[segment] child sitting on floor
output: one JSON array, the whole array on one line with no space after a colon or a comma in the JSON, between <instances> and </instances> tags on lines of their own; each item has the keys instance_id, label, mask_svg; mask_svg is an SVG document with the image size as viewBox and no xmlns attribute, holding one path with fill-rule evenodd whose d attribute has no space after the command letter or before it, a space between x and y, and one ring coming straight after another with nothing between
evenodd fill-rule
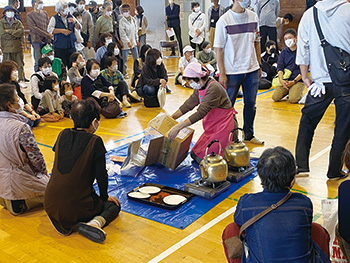
<instances>
[{"instance_id":1,"label":"child sitting on floor","mask_svg":"<svg viewBox=\"0 0 350 263\"><path fill-rule=\"evenodd\" d=\"M74 95L73 94L74 91L72 86L71 83L66 82L66 83L61 84L60 93L60 100L59 100L62 106L62 108L64 112L64 116L66 117L70 117L70 114L72 106L75 101L77 101L77 97Z\"/></svg>"},{"instance_id":2,"label":"child sitting on floor","mask_svg":"<svg viewBox=\"0 0 350 263\"><path fill-rule=\"evenodd\" d=\"M59 99L59 81L57 77L55 76L50 76L45 79L44 84L44 92L37 111L41 117L43 121L52 122L58 121L64 117L64 115Z\"/></svg>"}]
</instances>

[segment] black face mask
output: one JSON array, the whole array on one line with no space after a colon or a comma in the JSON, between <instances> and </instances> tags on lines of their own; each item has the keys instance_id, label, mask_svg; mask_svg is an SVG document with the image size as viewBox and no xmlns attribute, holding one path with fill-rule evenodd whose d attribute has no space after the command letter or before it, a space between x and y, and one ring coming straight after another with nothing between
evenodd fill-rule
<instances>
[{"instance_id":1,"label":"black face mask","mask_svg":"<svg viewBox=\"0 0 350 263\"><path fill-rule=\"evenodd\" d=\"M89 8L89 12L92 13L94 12L94 8Z\"/></svg>"},{"instance_id":2,"label":"black face mask","mask_svg":"<svg viewBox=\"0 0 350 263\"><path fill-rule=\"evenodd\" d=\"M271 55L272 54L276 53L276 48L271 48L270 51Z\"/></svg>"}]
</instances>

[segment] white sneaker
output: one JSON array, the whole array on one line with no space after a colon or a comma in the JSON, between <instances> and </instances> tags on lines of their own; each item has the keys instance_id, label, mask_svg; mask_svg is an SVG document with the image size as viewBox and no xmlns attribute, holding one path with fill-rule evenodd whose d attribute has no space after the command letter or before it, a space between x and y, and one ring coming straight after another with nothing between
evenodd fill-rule
<instances>
[{"instance_id":1,"label":"white sneaker","mask_svg":"<svg viewBox=\"0 0 350 263\"><path fill-rule=\"evenodd\" d=\"M21 81L17 84L21 85L19 86L24 89L28 87L27 86L24 81Z\"/></svg>"}]
</instances>

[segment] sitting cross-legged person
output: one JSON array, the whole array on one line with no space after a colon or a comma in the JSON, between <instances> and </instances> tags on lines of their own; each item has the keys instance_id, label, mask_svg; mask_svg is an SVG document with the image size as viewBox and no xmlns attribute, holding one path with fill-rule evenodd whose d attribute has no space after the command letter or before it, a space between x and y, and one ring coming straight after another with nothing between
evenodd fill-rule
<instances>
[{"instance_id":1,"label":"sitting cross-legged person","mask_svg":"<svg viewBox=\"0 0 350 263\"><path fill-rule=\"evenodd\" d=\"M73 231L77 231L82 235L95 242L101 243L106 239L106 234L102 229L117 217L120 211L120 204L117 198L108 195L108 176L106 168L106 160L105 156L106 150L102 138L94 134L99 127L100 113L100 108L96 101L91 99L75 102L71 110L71 114L74 124L74 128L63 130L59 135L53 149L55 153L55 160L52 174L45 193L44 207L55 229L62 235L67 236ZM93 185L96 178L99 189L99 195L96 194Z\"/></svg>"},{"instance_id":2,"label":"sitting cross-legged person","mask_svg":"<svg viewBox=\"0 0 350 263\"><path fill-rule=\"evenodd\" d=\"M74 94L73 96L74 90L74 89L71 83L66 82L62 84L61 83L60 92L60 100L59 100L62 106L62 108L64 112L64 116L66 117L70 117L70 114L73 103L78 100L76 96Z\"/></svg>"},{"instance_id":3,"label":"sitting cross-legged person","mask_svg":"<svg viewBox=\"0 0 350 263\"><path fill-rule=\"evenodd\" d=\"M262 192L251 194L245 194L239 199L234 217L234 222L228 225L225 229L222 236L224 249L228 262L317 262L330 262L329 257L329 244L330 238L328 233L323 227L316 223L312 223L313 215L313 206L311 200L307 197L299 193L291 193L290 190L295 183L296 165L295 160L291 152L282 147L276 147L265 150L261 156L257 165L257 171L264 189ZM239 258L231 259L229 257L231 249L234 247L230 241L239 235L240 227L252 218L282 200L283 198L285 202L278 206L251 225L246 228L243 240L244 247L242 255Z\"/></svg>"},{"instance_id":4,"label":"sitting cross-legged person","mask_svg":"<svg viewBox=\"0 0 350 263\"><path fill-rule=\"evenodd\" d=\"M49 179L44 159L30 127L27 123L27 119L20 114L23 110L23 104L20 103L20 98L17 94L15 85L7 84L0 84L0 165L1 169L0 176L0 205L6 208L12 215L18 215L30 209L42 204L44 200L44 193Z\"/></svg>"}]
</instances>

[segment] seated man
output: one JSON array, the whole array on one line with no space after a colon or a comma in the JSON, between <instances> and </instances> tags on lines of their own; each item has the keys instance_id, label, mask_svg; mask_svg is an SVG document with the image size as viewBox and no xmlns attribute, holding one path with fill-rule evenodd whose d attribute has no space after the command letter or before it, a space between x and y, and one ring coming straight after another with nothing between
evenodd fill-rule
<instances>
[{"instance_id":1,"label":"seated man","mask_svg":"<svg viewBox=\"0 0 350 263\"><path fill-rule=\"evenodd\" d=\"M97 103L92 99L76 102L71 109L71 114L74 124L74 128L63 130L59 135L53 149L55 152L55 161L50 180L46 188L44 206L47 213L53 225L58 232L65 236L70 234L73 230L77 231L82 235L95 242L102 243L105 239L106 235L102 228L107 225L117 217L120 211L120 204L117 198L112 196L108 196L108 175L106 169L106 164L105 155L106 151L102 138L94 134L99 127L100 109ZM92 184L96 178L99 189L99 195L96 194Z\"/></svg>"},{"instance_id":2,"label":"seated man","mask_svg":"<svg viewBox=\"0 0 350 263\"><path fill-rule=\"evenodd\" d=\"M329 244L330 238L328 233L320 224L312 223L313 215L313 208L311 200L307 197L299 193L292 193L290 197L281 205L271 211L254 223L246 228L243 242L244 244L244 251L241 258L229 259L228 254L229 242L224 241L239 234L240 227L249 220L263 211L282 200L290 191L295 182L296 166L295 160L291 152L282 147L276 147L265 150L261 156L257 165L258 174L261 180L263 191L255 194L245 194L239 199L234 217L234 223L229 224L225 229L222 236L226 256L229 262L330 262L329 257Z\"/></svg>"},{"instance_id":3,"label":"seated man","mask_svg":"<svg viewBox=\"0 0 350 263\"><path fill-rule=\"evenodd\" d=\"M276 86L272 96L272 99L276 102L282 100L285 96L289 95L289 103L297 103L301 99L304 88L304 84L301 79L300 68L295 64L296 59L297 39L297 32L293 29L287 29L283 35L284 40L287 47L283 49L280 55L278 60L278 64L277 68L279 81L281 85L280 86ZM288 79L284 79L284 70L288 70L292 72Z\"/></svg>"}]
</instances>

